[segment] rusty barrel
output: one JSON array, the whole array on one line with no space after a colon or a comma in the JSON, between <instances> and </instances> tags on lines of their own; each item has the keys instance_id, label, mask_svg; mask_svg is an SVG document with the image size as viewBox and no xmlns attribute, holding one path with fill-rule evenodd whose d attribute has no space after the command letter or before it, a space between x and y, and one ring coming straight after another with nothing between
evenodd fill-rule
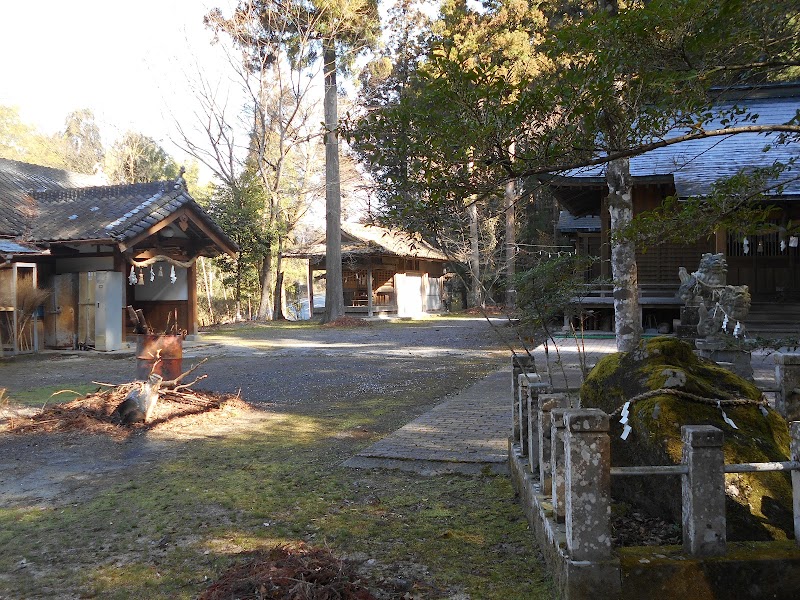
<instances>
[{"instance_id":1,"label":"rusty barrel","mask_svg":"<svg viewBox=\"0 0 800 600\"><path fill-rule=\"evenodd\" d=\"M183 339L181 335L138 335L136 357L137 357L136 380L146 380L152 372L161 375L166 381L176 378L182 373L182 343Z\"/></svg>"}]
</instances>

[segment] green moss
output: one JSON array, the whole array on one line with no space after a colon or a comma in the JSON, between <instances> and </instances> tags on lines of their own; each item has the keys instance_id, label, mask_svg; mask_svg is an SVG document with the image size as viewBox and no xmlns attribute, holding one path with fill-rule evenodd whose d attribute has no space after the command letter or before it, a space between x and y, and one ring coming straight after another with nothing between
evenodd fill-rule
<instances>
[{"instance_id":1,"label":"green moss","mask_svg":"<svg viewBox=\"0 0 800 600\"><path fill-rule=\"evenodd\" d=\"M723 448L726 463L788 461L789 433L785 421L771 409L765 417L757 405L724 406L725 413L739 428L733 428L724 421L722 412L716 405L695 402L664 393L638 401L631 406L629 421L632 431L627 441L620 440L623 425L612 421L612 459L615 466L680 463L682 455L681 426L686 425L711 425L721 429L726 437ZM581 406L600 408L610 413L627 401L647 392L661 389L668 378L667 370L684 372L687 381L677 389L705 398L747 398L759 401L762 393L751 383L709 361L698 358L690 345L674 338L658 337L644 342L637 351L606 356L590 374L581 390ZM726 483L729 499L729 534L732 538L784 538L791 529L791 484L786 473L745 473L727 476ZM680 522L680 488L678 478L621 478L626 481L614 481L614 492L617 498L676 522Z\"/></svg>"}]
</instances>

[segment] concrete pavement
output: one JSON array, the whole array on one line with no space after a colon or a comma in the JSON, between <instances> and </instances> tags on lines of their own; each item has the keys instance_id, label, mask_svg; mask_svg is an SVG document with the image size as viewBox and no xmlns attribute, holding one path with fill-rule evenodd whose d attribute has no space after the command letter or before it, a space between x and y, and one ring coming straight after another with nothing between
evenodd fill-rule
<instances>
[{"instance_id":1,"label":"concrete pavement","mask_svg":"<svg viewBox=\"0 0 800 600\"><path fill-rule=\"evenodd\" d=\"M393 468L414 471L429 475L443 473L477 473L486 469L498 473L507 473L508 439L511 434L511 371L510 367L499 370L445 401L345 462L345 466L360 468ZM554 391L578 390L582 379L581 360L590 369L605 355L616 351L616 341L610 336L589 337L578 343L572 338L557 339L532 349L537 371L545 381L551 381ZM752 354L755 382L769 400L773 400L776 387L773 358L769 352L759 351Z\"/></svg>"}]
</instances>

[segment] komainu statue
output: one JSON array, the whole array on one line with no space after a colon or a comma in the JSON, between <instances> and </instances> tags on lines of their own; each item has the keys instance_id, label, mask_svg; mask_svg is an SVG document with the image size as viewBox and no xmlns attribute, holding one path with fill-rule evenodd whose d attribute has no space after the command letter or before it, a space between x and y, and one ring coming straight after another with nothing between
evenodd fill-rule
<instances>
[{"instance_id":1,"label":"komainu statue","mask_svg":"<svg viewBox=\"0 0 800 600\"><path fill-rule=\"evenodd\" d=\"M684 267L680 267L679 272L681 283L678 294L688 307L696 307L698 316L697 333L707 340L721 339L731 335L741 339L744 335L744 327L742 323L749 311L751 302L749 290L746 285L739 286L727 285L727 264L723 253L714 254L705 253L702 257L697 271L689 274Z\"/></svg>"}]
</instances>

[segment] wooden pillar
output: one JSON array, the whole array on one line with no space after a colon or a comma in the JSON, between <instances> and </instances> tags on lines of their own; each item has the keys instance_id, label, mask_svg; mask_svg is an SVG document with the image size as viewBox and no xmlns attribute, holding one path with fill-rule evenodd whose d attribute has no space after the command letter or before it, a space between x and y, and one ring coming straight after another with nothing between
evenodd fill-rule
<instances>
[{"instance_id":1,"label":"wooden pillar","mask_svg":"<svg viewBox=\"0 0 800 600\"><path fill-rule=\"evenodd\" d=\"M188 335L197 335L198 330L197 313L197 290L196 261L187 270L187 286L188 290L187 301L187 331Z\"/></svg>"},{"instance_id":2,"label":"wooden pillar","mask_svg":"<svg viewBox=\"0 0 800 600\"><path fill-rule=\"evenodd\" d=\"M372 269L371 258L368 263L367 270L367 296L368 316L371 317L373 316L373 271Z\"/></svg>"},{"instance_id":3,"label":"wooden pillar","mask_svg":"<svg viewBox=\"0 0 800 600\"><path fill-rule=\"evenodd\" d=\"M308 262L308 267L307 284L308 290L309 312L309 319L313 319L314 302L313 281L313 268L311 259L309 257Z\"/></svg>"},{"instance_id":4,"label":"wooden pillar","mask_svg":"<svg viewBox=\"0 0 800 600\"><path fill-rule=\"evenodd\" d=\"M715 238L714 242L715 246L715 253L720 253L727 254L727 230L723 228L716 229L714 234Z\"/></svg>"}]
</instances>

